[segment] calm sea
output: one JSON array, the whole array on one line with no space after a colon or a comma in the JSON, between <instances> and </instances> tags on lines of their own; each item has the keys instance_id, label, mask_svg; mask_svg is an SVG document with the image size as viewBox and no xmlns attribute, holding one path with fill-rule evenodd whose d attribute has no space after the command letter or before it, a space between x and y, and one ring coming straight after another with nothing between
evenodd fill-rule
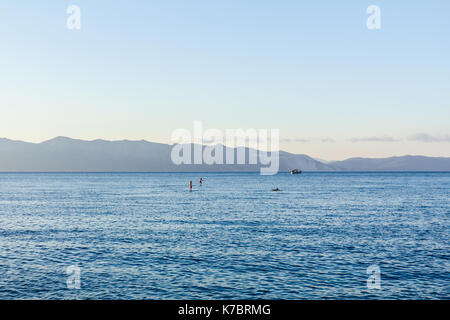
<instances>
[{"instance_id":1,"label":"calm sea","mask_svg":"<svg viewBox=\"0 0 450 320\"><path fill-rule=\"evenodd\" d=\"M279 174L275 176L261 176L256 173L217 174L211 173L147 173L14 174L2 173L0 177L0 299L320 299L324 298L347 299L450 299L450 173L307 173L300 175ZM380 270L380 288L368 287L368 269L371 265ZM194 181L194 191L188 192L189 179ZM73 289L78 275L79 270L80 289ZM197 184L200 177L204 179L203 187ZM282 192L270 192L278 186Z\"/></svg>"}]
</instances>

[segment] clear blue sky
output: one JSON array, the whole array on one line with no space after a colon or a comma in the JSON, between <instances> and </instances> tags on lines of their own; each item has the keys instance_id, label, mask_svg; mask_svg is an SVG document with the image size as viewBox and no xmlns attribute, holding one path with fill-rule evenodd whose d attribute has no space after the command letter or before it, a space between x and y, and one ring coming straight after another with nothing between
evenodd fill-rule
<instances>
[{"instance_id":1,"label":"clear blue sky","mask_svg":"<svg viewBox=\"0 0 450 320\"><path fill-rule=\"evenodd\" d=\"M0 4L0 137L37 142L60 135L85 139L144 139L169 143L172 130L192 127L194 120L201 120L207 128L279 128L282 139L281 149L327 159L341 159L353 156L383 156L407 154L450 156L450 1L427 1L273 1L255 0L199 1L195 0L159 1L11 1L2 0ZM81 8L81 30L68 30L66 8L73 3ZM381 30L368 30L366 8L371 4L381 7Z\"/></svg>"}]
</instances>

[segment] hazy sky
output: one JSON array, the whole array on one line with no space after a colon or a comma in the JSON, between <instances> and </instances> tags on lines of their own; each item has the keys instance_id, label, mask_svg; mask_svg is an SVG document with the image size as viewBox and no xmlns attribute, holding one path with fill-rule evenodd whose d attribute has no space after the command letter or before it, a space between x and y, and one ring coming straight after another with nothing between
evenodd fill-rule
<instances>
[{"instance_id":1,"label":"hazy sky","mask_svg":"<svg viewBox=\"0 0 450 320\"><path fill-rule=\"evenodd\" d=\"M450 156L450 1L361 1L270 1L258 0L196 1L188 0L166 1L45 1L1 0L0 8L0 137L37 142L61 135L84 139L142 139L169 143L172 131L178 128L192 129L194 120L202 120L206 128L279 128L284 150L327 159L342 159L354 156L377 157L408 154L421 154L433 156ZM68 30L66 8L73 4L81 7L81 30ZM368 5L378 5L381 9L381 30L367 30Z\"/></svg>"}]
</instances>

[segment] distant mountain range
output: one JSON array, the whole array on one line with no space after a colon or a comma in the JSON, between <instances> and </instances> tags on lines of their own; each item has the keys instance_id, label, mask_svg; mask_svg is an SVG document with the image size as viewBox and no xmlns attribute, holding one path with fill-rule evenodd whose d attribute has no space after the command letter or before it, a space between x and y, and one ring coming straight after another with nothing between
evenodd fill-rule
<instances>
[{"instance_id":1,"label":"distant mountain range","mask_svg":"<svg viewBox=\"0 0 450 320\"><path fill-rule=\"evenodd\" d=\"M347 171L450 171L450 158L440 157L434 157L418 156L406 155L406 156L383 158L352 158L342 161L336 161L331 163L334 167Z\"/></svg>"},{"instance_id":2,"label":"distant mountain range","mask_svg":"<svg viewBox=\"0 0 450 320\"><path fill-rule=\"evenodd\" d=\"M173 172L230 172L259 171L259 165L181 165L177 166L171 162L171 145L149 142L144 140L136 141L123 140L119 141L112 141L100 140L86 141L62 137L58 137L41 143L31 143L0 138L0 172ZM342 161L322 162L305 155L280 151L280 171L288 171L294 168L299 168L305 171L450 171L450 158L417 156L406 156L375 159L365 158L353 158ZM250 149L246 148L244 152L248 155Z\"/></svg>"}]
</instances>

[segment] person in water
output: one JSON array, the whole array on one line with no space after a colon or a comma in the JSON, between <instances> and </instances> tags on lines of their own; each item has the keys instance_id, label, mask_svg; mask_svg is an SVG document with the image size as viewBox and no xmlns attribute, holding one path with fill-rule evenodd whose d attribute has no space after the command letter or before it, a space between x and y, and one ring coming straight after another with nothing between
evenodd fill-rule
<instances>
[{"instance_id":1,"label":"person in water","mask_svg":"<svg viewBox=\"0 0 450 320\"><path fill-rule=\"evenodd\" d=\"M202 184L202 180L203 182L202 178L199 179L200 187Z\"/></svg>"},{"instance_id":2,"label":"person in water","mask_svg":"<svg viewBox=\"0 0 450 320\"><path fill-rule=\"evenodd\" d=\"M189 184L189 191L192 191L192 181L190 181Z\"/></svg>"}]
</instances>

